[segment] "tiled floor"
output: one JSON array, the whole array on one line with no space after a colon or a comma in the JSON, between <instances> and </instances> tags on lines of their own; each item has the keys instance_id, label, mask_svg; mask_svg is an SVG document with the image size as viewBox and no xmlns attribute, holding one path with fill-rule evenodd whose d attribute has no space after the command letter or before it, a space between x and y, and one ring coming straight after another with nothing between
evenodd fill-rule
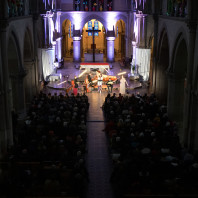
<instances>
[{"instance_id":1,"label":"tiled floor","mask_svg":"<svg viewBox=\"0 0 198 198\"><path fill-rule=\"evenodd\" d=\"M104 128L105 122L104 124L104 119L102 109L101 107L104 101L104 99L106 95L105 93L100 94L98 93L92 93L88 94L90 105L87 122L88 136L88 142L87 149L88 147L87 164L87 168L89 173L90 181L88 188L87 197L88 198L112 198L113 196L111 185L109 181L109 180L111 173L111 162L108 150L108 145L105 133L102 131Z\"/></svg>"}]
</instances>

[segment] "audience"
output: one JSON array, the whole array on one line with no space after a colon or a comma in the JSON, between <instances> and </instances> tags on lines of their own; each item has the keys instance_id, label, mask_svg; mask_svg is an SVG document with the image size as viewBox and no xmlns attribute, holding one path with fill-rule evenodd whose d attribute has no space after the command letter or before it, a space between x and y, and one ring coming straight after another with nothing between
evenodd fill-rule
<instances>
[{"instance_id":1,"label":"audience","mask_svg":"<svg viewBox=\"0 0 198 198\"><path fill-rule=\"evenodd\" d=\"M191 193L196 189L198 182L198 173L197 158L182 148L177 131L177 124L168 118L166 106L161 105L154 94L149 95L138 95L122 96L120 93L118 97L108 95L104 100L103 109L107 123L104 130L106 133L109 140L111 154L113 162L113 171L110 179L115 190L116 197L121 197L125 194L136 193L145 193L154 194L158 193L167 194L167 193L174 194L177 186L178 191L186 189ZM192 173L194 174L192 178Z\"/></svg>"},{"instance_id":2,"label":"audience","mask_svg":"<svg viewBox=\"0 0 198 198\"><path fill-rule=\"evenodd\" d=\"M50 93L47 95L41 92L38 96L35 96L27 113L27 117L24 121L24 125L15 133L15 142L14 146L7 154L4 160L8 166L2 167L1 168L0 178L1 186L6 187L1 190L0 194L5 196L16 197L22 197L26 195L43 195L47 196L56 195L60 195L65 193L81 197L85 196L86 185L89 180L87 171L85 167L86 140L87 136L86 123L86 114L89 107L88 98L85 94L76 96L67 94L64 96L61 92L59 95Z\"/></svg>"}]
</instances>

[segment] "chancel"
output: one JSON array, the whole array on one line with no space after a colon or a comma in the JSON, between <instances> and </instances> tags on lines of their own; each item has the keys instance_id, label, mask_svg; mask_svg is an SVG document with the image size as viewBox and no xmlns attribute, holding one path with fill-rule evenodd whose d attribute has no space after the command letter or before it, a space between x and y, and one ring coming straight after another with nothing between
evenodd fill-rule
<instances>
[{"instance_id":1,"label":"chancel","mask_svg":"<svg viewBox=\"0 0 198 198\"><path fill-rule=\"evenodd\" d=\"M198 10L198 0L15 0L0 0L0 187L0 197L21 197L32 198L36 197L93 198L176 197L198 197L198 101Z\"/></svg>"}]
</instances>

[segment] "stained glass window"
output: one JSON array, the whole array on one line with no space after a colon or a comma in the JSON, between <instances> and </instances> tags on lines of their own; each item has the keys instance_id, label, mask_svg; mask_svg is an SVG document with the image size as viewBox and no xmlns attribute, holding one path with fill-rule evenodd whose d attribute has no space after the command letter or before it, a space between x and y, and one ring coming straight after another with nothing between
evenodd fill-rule
<instances>
[{"instance_id":1,"label":"stained glass window","mask_svg":"<svg viewBox=\"0 0 198 198\"><path fill-rule=\"evenodd\" d=\"M88 24L88 30L92 30L92 21L89 21ZM88 36L92 36L92 32L88 32Z\"/></svg>"},{"instance_id":2,"label":"stained glass window","mask_svg":"<svg viewBox=\"0 0 198 198\"><path fill-rule=\"evenodd\" d=\"M94 30L98 30L99 29L98 25L98 21L96 21L98 20L94 21ZM95 32L94 35L97 36L100 34L97 32Z\"/></svg>"},{"instance_id":3,"label":"stained glass window","mask_svg":"<svg viewBox=\"0 0 198 198\"><path fill-rule=\"evenodd\" d=\"M73 37L73 24L71 22L71 37Z\"/></svg>"}]
</instances>

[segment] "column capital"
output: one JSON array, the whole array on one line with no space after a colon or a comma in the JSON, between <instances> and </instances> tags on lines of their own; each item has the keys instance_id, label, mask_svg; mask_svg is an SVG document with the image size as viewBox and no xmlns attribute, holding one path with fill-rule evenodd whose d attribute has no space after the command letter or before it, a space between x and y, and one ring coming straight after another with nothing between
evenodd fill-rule
<instances>
[{"instance_id":1,"label":"column capital","mask_svg":"<svg viewBox=\"0 0 198 198\"><path fill-rule=\"evenodd\" d=\"M81 36L73 36L73 40L76 41L80 41L81 40Z\"/></svg>"},{"instance_id":2,"label":"column capital","mask_svg":"<svg viewBox=\"0 0 198 198\"><path fill-rule=\"evenodd\" d=\"M114 41L115 39L115 37L110 36L105 38L107 39L105 40L110 41Z\"/></svg>"}]
</instances>

